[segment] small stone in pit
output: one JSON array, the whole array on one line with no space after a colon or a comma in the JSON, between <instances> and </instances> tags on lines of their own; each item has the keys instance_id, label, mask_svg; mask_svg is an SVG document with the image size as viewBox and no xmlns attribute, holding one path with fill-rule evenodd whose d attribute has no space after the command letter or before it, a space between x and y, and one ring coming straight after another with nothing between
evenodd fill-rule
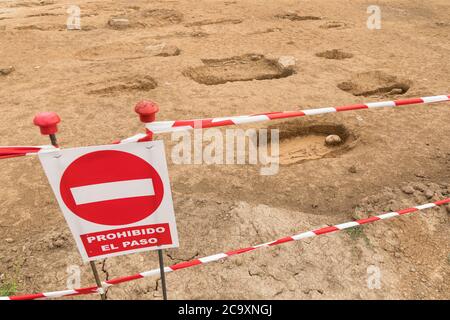
<instances>
[{"instance_id":1,"label":"small stone in pit","mask_svg":"<svg viewBox=\"0 0 450 320\"><path fill-rule=\"evenodd\" d=\"M328 146L334 146L339 145L342 141L342 139L337 135L328 135L325 139L325 144Z\"/></svg>"}]
</instances>

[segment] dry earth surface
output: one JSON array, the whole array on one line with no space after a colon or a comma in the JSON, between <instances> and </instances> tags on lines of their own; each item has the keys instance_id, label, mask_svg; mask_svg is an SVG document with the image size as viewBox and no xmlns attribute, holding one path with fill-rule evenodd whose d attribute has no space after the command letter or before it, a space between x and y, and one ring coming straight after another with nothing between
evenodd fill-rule
<instances>
[{"instance_id":1,"label":"dry earth surface","mask_svg":"<svg viewBox=\"0 0 450 320\"><path fill-rule=\"evenodd\" d=\"M195 1L74 1L81 9L81 30L66 30L67 10L73 1L1 0L0 13L0 145L39 145L48 143L30 123L37 111L54 110L63 118L58 139L64 147L101 144L142 131L142 126L131 109L138 100L151 99L160 103L159 120L223 116L339 105L450 93L450 3L446 0L377 0L382 12L382 29L370 30L366 27L367 9L374 1L293 1L289 0ZM281 163L278 175L259 176L259 165L177 165L168 160L181 246L164 254L168 264L260 243L314 228L450 197L450 104L446 103L333 114L258 125L281 129ZM167 278L170 299L450 299L450 207L441 207L348 231L292 243L169 274ZM83 286L94 284L88 265L84 265L36 157L1 160L0 225L0 281L3 294L60 290L66 288L67 266L80 265ZM158 267L155 253L146 253L107 259L98 263L103 280ZM161 299L160 279L148 278L109 288L108 299ZM369 266L380 268L381 288L368 289ZM327 134L339 134L344 142L334 147L323 146ZM284 68L276 61L281 57L295 57L295 67ZM169 155L170 135L163 135ZM94 294L71 299L99 299Z\"/></svg>"}]
</instances>

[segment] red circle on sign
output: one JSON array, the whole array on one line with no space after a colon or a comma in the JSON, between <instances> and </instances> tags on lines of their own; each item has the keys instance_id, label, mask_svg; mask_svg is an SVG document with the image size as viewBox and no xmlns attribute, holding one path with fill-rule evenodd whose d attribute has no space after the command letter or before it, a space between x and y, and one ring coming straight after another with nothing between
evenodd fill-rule
<instances>
[{"instance_id":1,"label":"red circle on sign","mask_svg":"<svg viewBox=\"0 0 450 320\"><path fill-rule=\"evenodd\" d=\"M137 156L126 152L111 150L104 150L85 154L74 161L65 169L60 182L60 193L65 204L73 213L83 219L97 224L108 225L124 225L137 222L151 215L160 205L163 197L164 189L162 181L158 173L148 162ZM128 192L125 197L112 199L95 201L96 193L92 192L94 201L90 200L86 203L77 203L74 197L72 188L89 187L85 190L96 190L94 185L116 182L131 182L135 180L145 180L150 178L153 185L152 195L133 196ZM120 196L120 189L118 191Z\"/></svg>"}]
</instances>

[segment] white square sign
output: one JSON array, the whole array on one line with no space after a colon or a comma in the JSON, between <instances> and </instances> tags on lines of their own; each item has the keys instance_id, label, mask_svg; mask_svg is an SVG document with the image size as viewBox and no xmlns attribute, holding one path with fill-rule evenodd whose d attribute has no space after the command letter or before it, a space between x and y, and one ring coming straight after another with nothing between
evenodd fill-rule
<instances>
[{"instance_id":1,"label":"white square sign","mask_svg":"<svg viewBox=\"0 0 450 320\"><path fill-rule=\"evenodd\" d=\"M75 148L39 153L40 160L61 209L74 237L83 260L90 261L124 254L175 247L179 246L169 178L164 149L163 141L144 142Z\"/></svg>"}]
</instances>

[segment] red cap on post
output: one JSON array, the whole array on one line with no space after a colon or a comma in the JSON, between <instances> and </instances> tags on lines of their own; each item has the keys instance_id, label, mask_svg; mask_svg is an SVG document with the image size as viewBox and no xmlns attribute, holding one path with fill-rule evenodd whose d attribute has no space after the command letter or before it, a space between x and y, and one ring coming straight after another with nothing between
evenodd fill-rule
<instances>
[{"instance_id":1,"label":"red cap on post","mask_svg":"<svg viewBox=\"0 0 450 320\"><path fill-rule=\"evenodd\" d=\"M159 110L159 106L154 102L150 101L145 101L145 100L137 103L135 107L135 112L139 114L140 118L140 121L144 123L149 123L155 121L155 116L156 114Z\"/></svg>"},{"instance_id":2,"label":"red cap on post","mask_svg":"<svg viewBox=\"0 0 450 320\"><path fill-rule=\"evenodd\" d=\"M33 122L35 125L40 127L40 131L42 135L47 135L54 134L58 131L57 124L61 121L58 115L54 112L41 112L43 113L39 113L34 117Z\"/></svg>"}]
</instances>

